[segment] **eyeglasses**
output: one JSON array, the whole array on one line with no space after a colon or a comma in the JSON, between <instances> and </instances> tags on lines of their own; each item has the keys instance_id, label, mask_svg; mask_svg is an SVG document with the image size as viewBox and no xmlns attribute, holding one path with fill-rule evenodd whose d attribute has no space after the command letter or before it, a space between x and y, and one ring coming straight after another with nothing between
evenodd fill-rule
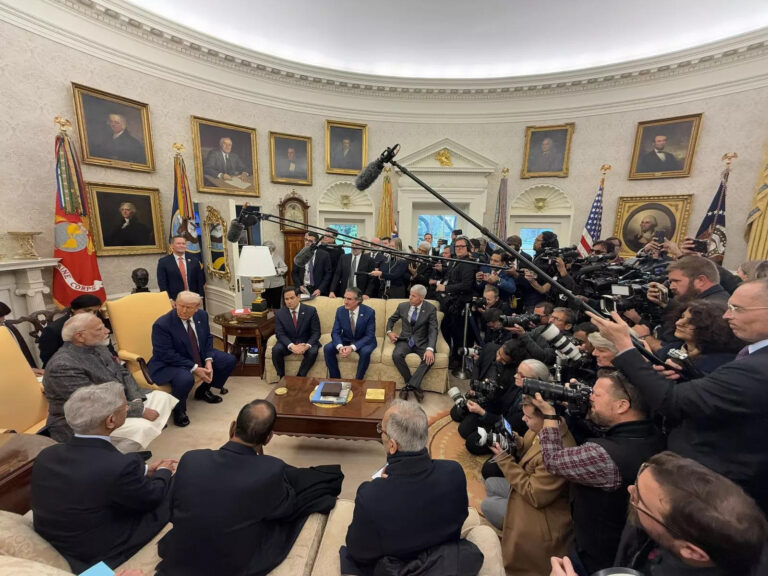
<instances>
[{"instance_id":1,"label":"eyeglasses","mask_svg":"<svg viewBox=\"0 0 768 576\"><path fill-rule=\"evenodd\" d=\"M768 306L746 307L734 305L729 302L727 305L728 311L734 314L737 314L744 311L768 309Z\"/></svg>"},{"instance_id":2,"label":"eyeglasses","mask_svg":"<svg viewBox=\"0 0 768 576\"><path fill-rule=\"evenodd\" d=\"M468 247L468 245L464 244L456 244L455 243L454 248L463 248L467 249Z\"/></svg>"},{"instance_id":3,"label":"eyeglasses","mask_svg":"<svg viewBox=\"0 0 768 576\"><path fill-rule=\"evenodd\" d=\"M386 430L383 427L381 422L376 423L376 427L377 433L382 434L387 434Z\"/></svg>"},{"instance_id":4,"label":"eyeglasses","mask_svg":"<svg viewBox=\"0 0 768 576\"><path fill-rule=\"evenodd\" d=\"M638 487L638 481L641 474L649 467L650 463L646 462L639 467L636 480L630 493L630 504L634 509L650 518L660 525L671 535L675 538L681 540L689 540L688 538L683 536L678 532L671 528L659 518L645 508L640 506L641 504L645 506L640 494Z\"/></svg>"}]
</instances>

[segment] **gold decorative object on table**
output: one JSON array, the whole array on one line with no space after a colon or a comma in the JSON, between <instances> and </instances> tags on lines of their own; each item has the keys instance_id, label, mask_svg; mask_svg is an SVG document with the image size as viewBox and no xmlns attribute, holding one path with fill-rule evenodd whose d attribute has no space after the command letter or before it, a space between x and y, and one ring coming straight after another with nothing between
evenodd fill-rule
<instances>
[{"instance_id":1,"label":"gold decorative object on table","mask_svg":"<svg viewBox=\"0 0 768 576\"><path fill-rule=\"evenodd\" d=\"M435 157L441 166L449 167L453 165L451 156L450 151L446 148L444 148L439 151Z\"/></svg>"},{"instance_id":2,"label":"gold decorative object on table","mask_svg":"<svg viewBox=\"0 0 768 576\"><path fill-rule=\"evenodd\" d=\"M368 402L379 402L383 403L385 400L385 395L386 391L382 388L370 388L366 390L365 400Z\"/></svg>"},{"instance_id":3,"label":"gold decorative object on table","mask_svg":"<svg viewBox=\"0 0 768 576\"><path fill-rule=\"evenodd\" d=\"M34 237L43 233L41 232L31 232L9 231L7 235L17 243L17 250L12 259L40 259L40 257L37 253L34 244Z\"/></svg>"}]
</instances>

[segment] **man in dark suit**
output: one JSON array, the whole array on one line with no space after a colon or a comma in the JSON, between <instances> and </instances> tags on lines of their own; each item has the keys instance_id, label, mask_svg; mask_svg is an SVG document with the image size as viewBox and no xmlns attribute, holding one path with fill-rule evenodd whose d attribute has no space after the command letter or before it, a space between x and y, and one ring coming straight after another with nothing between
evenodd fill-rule
<instances>
[{"instance_id":1,"label":"man in dark suit","mask_svg":"<svg viewBox=\"0 0 768 576\"><path fill-rule=\"evenodd\" d=\"M90 313L97 314L103 304L97 296L90 294L83 294L73 299L70 303L68 312L46 326L41 333L38 343L41 361L44 369L49 360L63 344L62 333L63 326L69 318L76 314L83 313ZM112 350L113 353L116 357L116 353Z\"/></svg>"},{"instance_id":2,"label":"man in dark suit","mask_svg":"<svg viewBox=\"0 0 768 576\"><path fill-rule=\"evenodd\" d=\"M658 373L634 348L629 336L629 327L616 313L612 314L614 322L592 316L592 322L598 326L602 335L615 343L619 351L613 362L637 388L652 410L665 418L672 426L668 436L668 449L701 463L738 484L755 499L764 512L768 511L768 455L763 442L768 435L768 310L768 281L759 280L741 284L731 296L725 316L735 336L748 344L732 362L723 365L704 377L677 383L668 378L680 378L670 372Z\"/></svg>"},{"instance_id":3,"label":"man in dark suit","mask_svg":"<svg viewBox=\"0 0 768 576\"><path fill-rule=\"evenodd\" d=\"M203 449L188 451L181 458L175 479L171 499L171 520L174 527L158 542L158 551L162 560L157 567L157 576L264 575L281 563L288 554L303 524L303 520L289 520L296 507L296 494L286 475L289 468L282 460L262 453L271 438L276 415L274 405L264 400L255 400L241 409L236 421L231 423L228 442L218 450Z\"/></svg>"},{"instance_id":4,"label":"man in dark suit","mask_svg":"<svg viewBox=\"0 0 768 576\"><path fill-rule=\"evenodd\" d=\"M362 170L362 156L361 158L362 148L361 144L358 139L353 143L351 138L342 138L341 143L334 146L331 161L332 168Z\"/></svg>"},{"instance_id":5,"label":"man in dark suit","mask_svg":"<svg viewBox=\"0 0 768 576\"><path fill-rule=\"evenodd\" d=\"M289 146L283 155L278 156L275 163L275 175L277 178L298 179L304 180L308 179L307 159L305 153L301 154L301 157L297 158L295 146Z\"/></svg>"},{"instance_id":6,"label":"man in dark suit","mask_svg":"<svg viewBox=\"0 0 768 576\"><path fill-rule=\"evenodd\" d=\"M167 291L170 299L174 300L179 292L186 290L192 291L203 297L206 280L202 264L196 256L186 254L186 239L182 236L173 236L170 246L172 253L160 258L157 267L157 278L160 291Z\"/></svg>"},{"instance_id":7,"label":"man in dark suit","mask_svg":"<svg viewBox=\"0 0 768 576\"><path fill-rule=\"evenodd\" d=\"M233 355L214 349L207 313L199 308L202 301L199 295L188 291L181 291L177 296L174 309L156 320L152 328L153 355L148 364L151 378L158 384L171 384L172 394L180 401L173 410L174 423L178 426L186 426L190 423L186 413L186 399L196 380L202 382L195 393L195 399L213 404L221 402L222 398L212 393L211 388L218 389L222 396L228 392L224 385L235 367L237 360Z\"/></svg>"},{"instance_id":8,"label":"man in dark suit","mask_svg":"<svg viewBox=\"0 0 768 576\"><path fill-rule=\"evenodd\" d=\"M435 562L427 574L477 574L483 562L483 556L475 546L460 537L462 526L468 514L466 478L459 464L453 461L432 460L426 448L428 433L427 416L419 405L396 399L386 411L380 426L381 438L387 454L387 464L380 477L362 484L357 491L353 518L346 535L346 546L340 549L341 573L349 574L391 573L383 569L385 564L427 561L416 556L425 553ZM454 563L450 570L441 564L451 557ZM457 557L461 566L455 566Z\"/></svg>"},{"instance_id":9,"label":"man in dark suit","mask_svg":"<svg viewBox=\"0 0 768 576\"><path fill-rule=\"evenodd\" d=\"M331 283L330 297L335 299L337 294L342 295L348 287L358 287L363 293L364 299L376 296L366 292L370 282L371 277L363 275L355 275L355 272L371 272L374 268L373 258L368 254L364 253L362 243L356 238L352 243L351 254L344 254L341 258ZM365 240L364 237L359 240Z\"/></svg>"},{"instance_id":10,"label":"man in dark suit","mask_svg":"<svg viewBox=\"0 0 768 576\"><path fill-rule=\"evenodd\" d=\"M125 162L143 164L147 163L144 144L131 135L126 127L126 119L122 114L112 113L109 114L107 123L110 127L111 133L105 138L101 144L94 147L93 151L96 156L113 159Z\"/></svg>"},{"instance_id":11,"label":"man in dark suit","mask_svg":"<svg viewBox=\"0 0 768 576\"><path fill-rule=\"evenodd\" d=\"M340 378L337 355L346 358L353 352L357 352L359 359L355 379L363 380L370 362L370 356L377 346L377 342L375 334L375 311L371 308L362 304L362 294L359 288L351 287L344 292L344 303L337 311L332 332L332 341L324 346L324 357L331 378Z\"/></svg>"},{"instance_id":12,"label":"man in dark suit","mask_svg":"<svg viewBox=\"0 0 768 576\"><path fill-rule=\"evenodd\" d=\"M400 399L408 400L409 391L413 391L419 403L423 400L423 392L421 388L421 381L433 364L438 332L437 312L436 307L424 300L427 290L423 285L414 285L410 290L409 302L400 303L388 321L386 327L386 335L395 346L392 356L393 362L404 380L404 386L400 393ZM412 353L417 354L422 361L412 376L406 361L406 356ZM392 331L397 320L401 320L401 330L399 334Z\"/></svg>"},{"instance_id":13,"label":"man in dark suit","mask_svg":"<svg viewBox=\"0 0 768 576\"><path fill-rule=\"evenodd\" d=\"M211 150L206 156L203 167L205 176L211 178L215 178L225 180L230 180L234 177L245 177L249 176L248 167L239 157L236 153L232 153L232 140L227 137L222 137L219 141L219 148L215 150Z\"/></svg>"},{"instance_id":14,"label":"man in dark suit","mask_svg":"<svg viewBox=\"0 0 768 576\"><path fill-rule=\"evenodd\" d=\"M327 252L318 248L315 251L309 263L304 267L298 266L294 264L292 271L293 284L303 292L312 296L324 295L328 295L333 275L329 256ZM312 246L319 238L319 234L309 231L305 235L305 247Z\"/></svg>"},{"instance_id":15,"label":"man in dark suit","mask_svg":"<svg viewBox=\"0 0 768 576\"><path fill-rule=\"evenodd\" d=\"M329 229L322 238L318 250L324 251L328 254L331 267L331 278L333 278L335 274L340 260L344 253L343 247L337 244L336 245L337 233L334 229ZM332 286L329 282L329 291Z\"/></svg>"},{"instance_id":16,"label":"man in dark suit","mask_svg":"<svg viewBox=\"0 0 768 576\"><path fill-rule=\"evenodd\" d=\"M105 243L110 246L135 246L150 245L154 244L154 232L136 218L136 208L134 204L130 202L125 202L120 205L121 218L118 223L114 225L110 233L106 235Z\"/></svg>"},{"instance_id":17,"label":"man in dark suit","mask_svg":"<svg viewBox=\"0 0 768 576\"><path fill-rule=\"evenodd\" d=\"M31 481L34 529L65 557L74 572L80 573L101 560L114 569L123 563L153 538L169 520L170 512L167 498L176 461L168 459L146 466L139 454L121 454L113 445L109 435L126 421L127 407L122 385L114 381L102 384L86 386L75 391L64 405L65 418L76 435L67 442L46 448L35 459Z\"/></svg>"},{"instance_id":18,"label":"man in dark suit","mask_svg":"<svg viewBox=\"0 0 768 576\"><path fill-rule=\"evenodd\" d=\"M285 306L275 312L275 332L277 340L272 349L272 360L279 380L285 375L285 363L284 359L286 355L297 354L302 356L302 360L297 376L305 377L316 361L320 346L319 340L321 333L321 328L319 319L316 309L310 306L301 304L295 287L289 285L283 289L283 298Z\"/></svg>"},{"instance_id":19,"label":"man in dark suit","mask_svg":"<svg viewBox=\"0 0 768 576\"><path fill-rule=\"evenodd\" d=\"M638 173L649 173L673 171L682 170L681 162L671 153L664 150L667 142L667 135L659 134L654 137L654 148L638 159L637 170Z\"/></svg>"}]
</instances>

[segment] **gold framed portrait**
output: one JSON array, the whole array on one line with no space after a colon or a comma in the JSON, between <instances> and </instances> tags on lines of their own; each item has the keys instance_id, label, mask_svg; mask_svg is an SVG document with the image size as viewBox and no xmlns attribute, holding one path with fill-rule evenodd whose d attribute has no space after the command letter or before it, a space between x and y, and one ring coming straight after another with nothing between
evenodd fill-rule
<instances>
[{"instance_id":1,"label":"gold framed portrait","mask_svg":"<svg viewBox=\"0 0 768 576\"><path fill-rule=\"evenodd\" d=\"M196 178L199 192L221 194L259 197L257 149L256 129L193 116L191 120Z\"/></svg>"},{"instance_id":2,"label":"gold framed portrait","mask_svg":"<svg viewBox=\"0 0 768 576\"><path fill-rule=\"evenodd\" d=\"M361 172L367 161L368 152L367 131L367 125L338 121L326 120L325 140L326 172L337 174L356 175Z\"/></svg>"},{"instance_id":3,"label":"gold framed portrait","mask_svg":"<svg viewBox=\"0 0 768 576\"><path fill-rule=\"evenodd\" d=\"M560 125L544 126L526 126L523 164L520 178L553 177L564 178L568 176L571 141L575 126L574 122Z\"/></svg>"},{"instance_id":4,"label":"gold framed portrait","mask_svg":"<svg viewBox=\"0 0 768 576\"><path fill-rule=\"evenodd\" d=\"M163 232L159 189L98 183L86 183L88 195L94 243L97 255L101 256L164 253L167 248Z\"/></svg>"},{"instance_id":5,"label":"gold framed portrait","mask_svg":"<svg viewBox=\"0 0 768 576\"><path fill-rule=\"evenodd\" d=\"M686 177L690 176L701 122L703 114L696 114L685 116L640 122L637 127L630 169L629 179L653 179Z\"/></svg>"},{"instance_id":6,"label":"gold framed portrait","mask_svg":"<svg viewBox=\"0 0 768 576\"><path fill-rule=\"evenodd\" d=\"M155 170L150 122L149 105L72 82L73 95L83 163L146 172L151 172Z\"/></svg>"},{"instance_id":7,"label":"gold framed portrait","mask_svg":"<svg viewBox=\"0 0 768 576\"><path fill-rule=\"evenodd\" d=\"M632 257L650 241L660 242L665 239L669 239L679 244L686 234L693 201L693 194L681 195L619 197L613 234L622 240L621 256Z\"/></svg>"},{"instance_id":8,"label":"gold framed portrait","mask_svg":"<svg viewBox=\"0 0 768 576\"><path fill-rule=\"evenodd\" d=\"M273 132L269 132L270 146L270 177L272 182L280 184L305 185L312 185L312 141L311 137L293 135Z\"/></svg>"}]
</instances>

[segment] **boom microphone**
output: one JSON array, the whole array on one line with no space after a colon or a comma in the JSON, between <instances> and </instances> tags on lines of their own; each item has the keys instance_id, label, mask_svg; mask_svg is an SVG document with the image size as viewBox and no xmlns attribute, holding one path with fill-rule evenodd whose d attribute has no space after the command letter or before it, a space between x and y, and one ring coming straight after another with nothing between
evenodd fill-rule
<instances>
[{"instance_id":1,"label":"boom microphone","mask_svg":"<svg viewBox=\"0 0 768 576\"><path fill-rule=\"evenodd\" d=\"M310 262L322 239L321 235L311 246L306 246L299 251L294 258L293 262L295 266L300 267L304 267Z\"/></svg>"},{"instance_id":2,"label":"boom microphone","mask_svg":"<svg viewBox=\"0 0 768 576\"><path fill-rule=\"evenodd\" d=\"M392 160L398 154L400 147L399 143L387 149L381 154L379 158L368 164L364 170L359 173L355 180L355 187L361 191L365 190L373 184L383 170L384 164Z\"/></svg>"},{"instance_id":3,"label":"boom microphone","mask_svg":"<svg viewBox=\"0 0 768 576\"><path fill-rule=\"evenodd\" d=\"M245 229L245 225L240 222L240 218L232 219L227 235L227 240L233 243L237 243Z\"/></svg>"}]
</instances>

